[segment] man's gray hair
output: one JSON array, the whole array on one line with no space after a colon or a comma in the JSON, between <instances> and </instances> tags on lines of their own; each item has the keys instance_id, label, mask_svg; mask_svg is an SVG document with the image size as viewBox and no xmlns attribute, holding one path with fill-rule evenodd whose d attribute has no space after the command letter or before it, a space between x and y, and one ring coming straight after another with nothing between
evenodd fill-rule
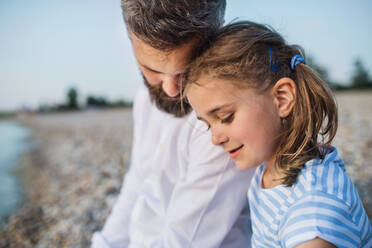
<instances>
[{"instance_id":1,"label":"man's gray hair","mask_svg":"<svg viewBox=\"0 0 372 248\"><path fill-rule=\"evenodd\" d=\"M214 34L223 23L226 4L226 0L122 0L121 4L124 18L128 31L132 33L141 40L153 47L160 50L171 50L178 47L195 38L199 39L203 44L210 36Z\"/></svg>"}]
</instances>

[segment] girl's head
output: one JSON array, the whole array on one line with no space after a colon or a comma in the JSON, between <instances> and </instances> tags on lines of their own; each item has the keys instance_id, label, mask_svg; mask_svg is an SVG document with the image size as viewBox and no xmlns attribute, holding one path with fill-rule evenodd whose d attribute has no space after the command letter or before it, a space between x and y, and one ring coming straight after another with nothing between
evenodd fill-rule
<instances>
[{"instance_id":1,"label":"girl's head","mask_svg":"<svg viewBox=\"0 0 372 248\"><path fill-rule=\"evenodd\" d=\"M212 132L212 140L214 144L222 146L236 162L239 168L246 169L256 167L264 161L282 175L282 183L289 186L294 183L305 162L313 158L324 156L326 144L330 144L335 135L337 128L337 110L335 102L329 89L312 69L303 63L291 67L291 59L298 54L304 56L302 49L297 46L287 45L283 38L269 27L251 22L245 21L230 24L221 29L210 47L198 58L191 65L188 75L188 81L184 93L200 119L207 123Z\"/></svg>"}]
</instances>

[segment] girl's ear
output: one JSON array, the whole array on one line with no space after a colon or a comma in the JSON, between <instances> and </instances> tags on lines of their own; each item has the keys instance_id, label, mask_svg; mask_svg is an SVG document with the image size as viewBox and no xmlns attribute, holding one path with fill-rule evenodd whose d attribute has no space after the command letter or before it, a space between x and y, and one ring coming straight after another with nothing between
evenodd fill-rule
<instances>
[{"instance_id":1,"label":"girl's ear","mask_svg":"<svg viewBox=\"0 0 372 248\"><path fill-rule=\"evenodd\" d=\"M272 91L274 98L274 100L278 110L279 117L282 118L286 118L291 112L295 103L296 99L296 84L291 78L285 77L277 81L273 88L272 87Z\"/></svg>"}]
</instances>

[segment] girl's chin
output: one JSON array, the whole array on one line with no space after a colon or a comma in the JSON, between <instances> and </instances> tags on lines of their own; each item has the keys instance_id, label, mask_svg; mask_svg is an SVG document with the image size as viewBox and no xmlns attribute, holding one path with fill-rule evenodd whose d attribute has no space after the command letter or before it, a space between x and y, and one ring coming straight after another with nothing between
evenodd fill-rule
<instances>
[{"instance_id":1,"label":"girl's chin","mask_svg":"<svg viewBox=\"0 0 372 248\"><path fill-rule=\"evenodd\" d=\"M237 167L241 170L247 170L255 168L259 166L259 163L258 165L254 164L251 164L247 162L241 161L238 160L237 162L236 160L234 161Z\"/></svg>"}]
</instances>

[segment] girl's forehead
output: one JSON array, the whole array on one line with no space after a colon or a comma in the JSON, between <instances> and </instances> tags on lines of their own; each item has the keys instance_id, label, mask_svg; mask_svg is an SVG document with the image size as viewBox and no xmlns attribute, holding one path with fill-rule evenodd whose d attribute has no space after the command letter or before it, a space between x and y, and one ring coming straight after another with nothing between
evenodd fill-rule
<instances>
[{"instance_id":1,"label":"girl's forehead","mask_svg":"<svg viewBox=\"0 0 372 248\"><path fill-rule=\"evenodd\" d=\"M260 102L261 97L268 94L270 92L268 91L263 92L258 89L253 88L249 87L247 83L225 79L218 78L205 75L201 77L194 83L190 84L186 92L186 96L192 107L198 112L209 112L209 110L215 108L215 106L235 106L246 103L250 104L254 102Z\"/></svg>"},{"instance_id":2,"label":"girl's forehead","mask_svg":"<svg viewBox=\"0 0 372 248\"><path fill-rule=\"evenodd\" d=\"M226 82L220 80L216 78L212 78L208 77L209 78L202 78L194 83L191 84L187 89L187 97L190 97L196 100L200 100L197 98L201 98L208 97L208 99L224 98L224 96L229 96L232 90L233 90L230 84Z\"/></svg>"},{"instance_id":3,"label":"girl's forehead","mask_svg":"<svg viewBox=\"0 0 372 248\"><path fill-rule=\"evenodd\" d=\"M243 92L248 89L247 85L244 85L244 83L236 80L224 79L215 77L208 75L201 75L197 81L193 83L188 87L187 93L191 88L194 93L200 91L200 93L209 95L216 94L219 96L226 98L240 98Z\"/></svg>"},{"instance_id":4,"label":"girl's forehead","mask_svg":"<svg viewBox=\"0 0 372 248\"><path fill-rule=\"evenodd\" d=\"M226 80L215 78L210 78L200 83L196 82L189 86L186 95L192 107L198 112L208 112L212 109L216 108L216 106L232 106L236 103L248 98L246 96L249 94L248 89L240 89L233 83Z\"/></svg>"},{"instance_id":5,"label":"girl's forehead","mask_svg":"<svg viewBox=\"0 0 372 248\"><path fill-rule=\"evenodd\" d=\"M205 74L201 74L195 82L190 85L193 86L194 86L206 88L210 90L212 90L227 89L232 90L233 82L232 80L222 79L223 78L214 77L213 75Z\"/></svg>"}]
</instances>

